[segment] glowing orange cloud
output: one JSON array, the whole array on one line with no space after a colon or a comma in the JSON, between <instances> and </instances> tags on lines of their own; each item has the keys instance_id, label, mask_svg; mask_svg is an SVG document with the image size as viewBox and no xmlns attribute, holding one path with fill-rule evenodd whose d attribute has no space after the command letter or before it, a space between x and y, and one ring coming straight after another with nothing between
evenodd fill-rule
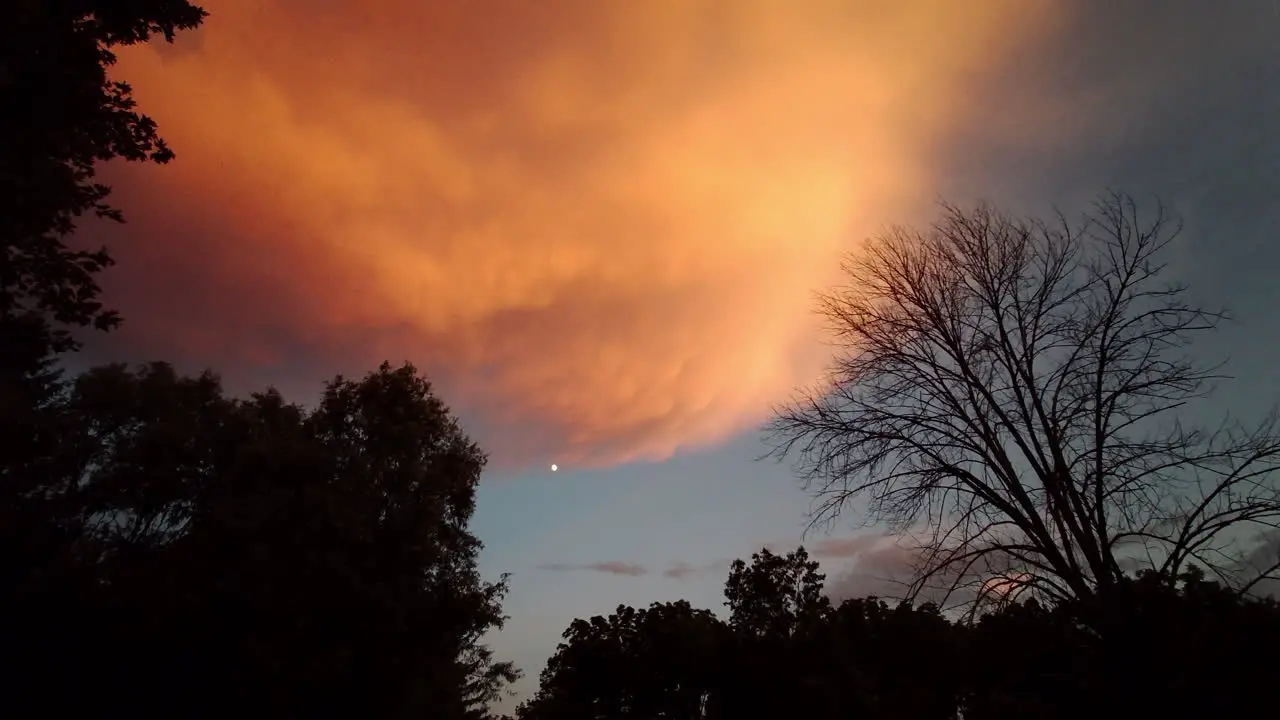
<instances>
[{"instance_id":1,"label":"glowing orange cloud","mask_svg":"<svg viewBox=\"0 0 1280 720\"><path fill-rule=\"evenodd\" d=\"M336 2L207 0L208 26L173 48L139 48L123 56L120 69L180 156L168 168L128 168L119 175L120 199L132 219L113 284L135 340L221 366L288 367L292 352L333 359L334 368L407 358L447 383L446 398L506 430L498 459L597 463L666 456L679 446L708 444L760 421L770 405L818 370L825 354L812 341L811 291L830 281L836 254L910 207L933 201L933 154L966 120L966 88L1009 60L1010 49L1045 25L1044 5L1015 0L950 3L922 0L780 2L765 0L602 2Z\"/></svg>"}]
</instances>

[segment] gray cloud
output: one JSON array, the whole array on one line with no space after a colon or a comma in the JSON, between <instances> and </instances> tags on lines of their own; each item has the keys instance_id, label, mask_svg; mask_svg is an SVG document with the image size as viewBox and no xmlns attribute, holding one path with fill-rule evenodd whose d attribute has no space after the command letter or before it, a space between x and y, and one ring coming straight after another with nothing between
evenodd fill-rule
<instances>
[{"instance_id":1,"label":"gray cloud","mask_svg":"<svg viewBox=\"0 0 1280 720\"><path fill-rule=\"evenodd\" d=\"M918 554L902 544L898 536L885 532L865 532L847 536L826 538L802 544L811 558L819 561L821 571L827 575L826 592L835 601L858 597L875 596L888 599L901 596L917 565ZM797 548L795 542L776 541L764 543L763 547L774 554L784 554Z\"/></svg>"},{"instance_id":2,"label":"gray cloud","mask_svg":"<svg viewBox=\"0 0 1280 720\"><path fill-rule=\"evenodd\" d=\"M828 575L826 593L833 601L872 596L888 599L900 598L922 563L921 551L890 534L865 534L825 540L813 545L810 553L821 560L848 560L852 562L839 564L829 563L825 569ZM1258 536L1252 545L1242 543L1241 548L1245 550L1235 583L1243 583L1263 575L1252 587L1251 594L1261 597L1280 598L1280 540L1279 531ZM926 588L919 600L940 602L945 598L948 605L962 604L974 599L982 577L975 576L948 595L942 586ZM1135 572L1149 565L1142 557L1128 556L1120 558L1120 564L1126 571Z\"/></svg>"},{"instance_id":3,"label":"gray cloud","mask_svg":"<svg viewBox=\"0 0 1280 720\"><path fill-rule=\"evenodd\" d=\"M1026 61L996 75L973 97L984 116L970 140L950 145L940 195L961 202L984 196L1020 212L1044 213L1053 202L1072 214L1108 185L1140 196L1158 195L1187 222L1174 252L1171 267L1209 305L1226 305L1238 320L1225 328L1206 351L1231 357L1230 371L1241 381L1225 385L1220 405L1244 416L1267 409L1280 388L1272 341L1280 335L1280 286L1267 271L1280 260L1276 231L1280 224L1280 136L1273 131L1280 123L1280 15L1274 2L1223 2L1210 5L1196 0L1138 0L1123 3L1079 0L1072 18ZM1030 123L1013 109L1039 108L1040 122Z\"/></svg>"},{"instance_id":4,"label":"gray cloud","mask_svg":"<svg viewBox=\"0 0 1280 720\"><path fill-rule=\"evenodd\" d=\"M866 533L847 537L829 538L817 542L806 548L810 554L818 558L845 558L856 557L868 552L876 550L887 543L892 541L893 536L887 533Z\"/></svg>"},{"instance_id":5,"label":"gray cloud","mask_svg":"<svg viewBox=\"0 0 1280 720\"><path fill-rule=\"evenodd\" d=\"M604 561L600 562L579 564L553 563L539 565L537 569L549 571L585 571L632 577L644 576L649 573L648 569L642 565L627 563L619 561Z\"/></svg>"},{"instance_id":6,"label":"gray cloud","mask_svg":"<svg viewBox=\"0 0 1280 720\"><path fill-rule=\"evenodd\" d=\"M540 570L558 572L592 572L631 577L640 577L656 572L643 565L618 561L601 561L590 563L547 563L536 566ZM663 577L676 580L686 580L726 574L731 561L726 559L719 559L705 564L694 564L684 561L673 562L660 572Z\"/></svg>"},{"instance_id":7,"label":"gray cloud","mask_svg":"<svg viewBox=\"0 0 1280 720\"><path fill-rule=\"evenodd\" d=\"M921 551L905 537L886 532L864 532L847 536L826 538L809 543L802 543L810 557L819 561L821 570L826 576L825 588L827 596L836 602L848 599L874 596L887 600L902 599L922 564ZM977 590L989 576L975 574L967 577L953 590L949 587L951 578L940 580L920 593L917 599L955 605L963 604L976 598ZM789 552L796 547L795 543L773 542L764 545L768 551L780 554Z\"/></svg>"},{"instance_id":8,"label":"gray cloud","mask_svg":"<svg viewBox=\"0 0 1280 720\"><path fill-rule=\"evenodd\" d=\"M694 565L684 562L677 562L671 565L663 572L663 577L680 580L698 578L719 574L726 574L731 561L727 560L718 560L713 562L701 565Z\"/></svg>"},{"instance_id":9,"label":"gray cloud","mask_svg":"<svg viewBox=\"0 0 1280 720\"><path fill-rule=\"evenodd\" d=\"M695 575L698 569L693 566L683 562L679 562L666 569L663 573L665 577L676 579L683 579Z\"/></svg>"},{"instance_id":10,"label":"gray cloud","mask_svg":"<svg viewBox=\"0 0 1280 720\"><path fill-rule=\"evenodd\" d=\"M1280 568L1276 568L1280 560L1280 531L1272 531L1257 538L1258 543L1245 555L1243 573L1246 579L1255 581L1250 591L1253 595L1280 599Z\"/></svg>"},{"instance_id":11,"label":"gray cloud","mask_svg":"<svg viewBox=\"0 0 1280 720\"><path fill-rule=\"evenodd\" d=\"M919 555L915 552L898 544L891 543L872 548L858 554L854 563L842 572L830 573L826 589L828 597L837 602L847 599L871 596L886 598L896 598L904 595L907 583L911 580Z\"/></svg>"}]
</instances>

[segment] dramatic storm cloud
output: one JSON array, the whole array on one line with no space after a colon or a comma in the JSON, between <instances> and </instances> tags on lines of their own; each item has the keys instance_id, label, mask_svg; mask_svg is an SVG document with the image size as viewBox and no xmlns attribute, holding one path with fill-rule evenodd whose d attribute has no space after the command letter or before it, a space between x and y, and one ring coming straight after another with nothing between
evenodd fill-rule
<instances>
[{"instance_id":1,"label":"dramatic storm cloud","mask_svg":"<svg viewBox=\"0 0 1280 720\"><path fill-rule=\"evenodd\" d=\"M447 400L482 428L499 463L609 463L666 456L682 445L705 445L759 422L774 402L818 371L825 353L813 343L812 291L831 280L835 256L855 240L935 198L935 156L953 138L972 134L977 111L969 95L1056 23L1046 4L1016 0L779 3L768 0L605 2L261 2L210 0L207 27L174 46L126 52L119 67L180 156L169 168L118 168L109 173L131 224L91 233L111 243L121 261L108 284L128 323L111 348L117 357L163 357L221 369L233 384L314 383L334 371L359 372L384 359L413 361L439 382Z\"/></svg>"}]
</instances>

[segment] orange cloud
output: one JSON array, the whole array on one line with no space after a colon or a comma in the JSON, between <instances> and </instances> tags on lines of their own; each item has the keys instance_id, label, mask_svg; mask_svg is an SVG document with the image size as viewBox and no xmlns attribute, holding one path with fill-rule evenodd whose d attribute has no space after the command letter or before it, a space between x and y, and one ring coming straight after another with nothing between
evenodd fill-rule
<instances>
[{"instance_id":1,"label":"orange cloud","mask_svg":"<svg viewBox=\"0 0 1280 720\"><path fill-rule=\"evenodd\" d=\"M680 446L705 445L759 422L772 404L819 370L825 355L815 344L810 292L831 280L835 256L856 239L933 197L935 151L967 120L966 89L1010 61L1011 52L1048 25L1047 4L1015 0L945 3L923 0L775 2L771 0L604 2L339 2L207 0L208 25L174 49L147 47L125 53L119 68L180 156L170 167L121 169L119 198L132 220L112 282L134 341L222 366L285 367L299 353L340 366L405 358L446 381L447 400L478 412L509 441L493 448L500 461L603 463L667 456Z\"/></svg>"}]
</instances>

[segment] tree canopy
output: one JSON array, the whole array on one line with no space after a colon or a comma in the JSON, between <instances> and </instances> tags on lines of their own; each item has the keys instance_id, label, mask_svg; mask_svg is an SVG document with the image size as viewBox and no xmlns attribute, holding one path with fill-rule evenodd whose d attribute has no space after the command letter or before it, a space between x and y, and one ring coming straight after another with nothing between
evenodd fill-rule
<instances>
[{"instance_id":1,"label":"tree canopy","mask_svg":"<svg viewBox=\"0 0 1280 720\"><path fill-rule=\"evenodd\" d=\"M499 604L506 582L485 583L475 569L480 542L467 530L484 457L413 368L384 366L358 381L339 378L329 383L318 406L309 412L269 390L242 401L225 397L216 376L182 377L162 363L131 370L111 365L82 374L50 403L49 450L25 468L4 467L7 540L3 560L11 611L3 621L5 651L23 659L34 696L11 698L29 711L65 701L72 712L94 686L139 713L175 707L200 715L214 708L259 707L292 716L314 716L339 709L370 716L468 717L484 709L516 674L509 664L495 662L480 636L503 623Z\"/></svg>"},{"instance_id":2,"label":"tree canopy","mask_svg":"<svg viewBox=\"0 0 1280 720\"><path fill-rule=\"evenodd\" d=\"M76 342L67 329L90 325L106 330L119 322L119 316L102 305L96 275L113 262L106 249L84 250L67 244L80 216L91 215L123 222L122 212L106 202L111 189L96 179L98 163L120 158L128 161L166 163L174 157L152 119L138 111L129 83L109 75L117 47L144 43L158 35L171 42L178 32L196 29L207 15L203 9L184 0L18 0L0 13L6 26L5 41L0 44L0 107L22 108L22 112L5 112L0 120L0 246L5 260L0 266L0 323L25 325L27 337L43 338L52 352L72 349ZM52 325L44 326L31 327L31 320L49 320Z\"/></svg>"}]
</instances>

